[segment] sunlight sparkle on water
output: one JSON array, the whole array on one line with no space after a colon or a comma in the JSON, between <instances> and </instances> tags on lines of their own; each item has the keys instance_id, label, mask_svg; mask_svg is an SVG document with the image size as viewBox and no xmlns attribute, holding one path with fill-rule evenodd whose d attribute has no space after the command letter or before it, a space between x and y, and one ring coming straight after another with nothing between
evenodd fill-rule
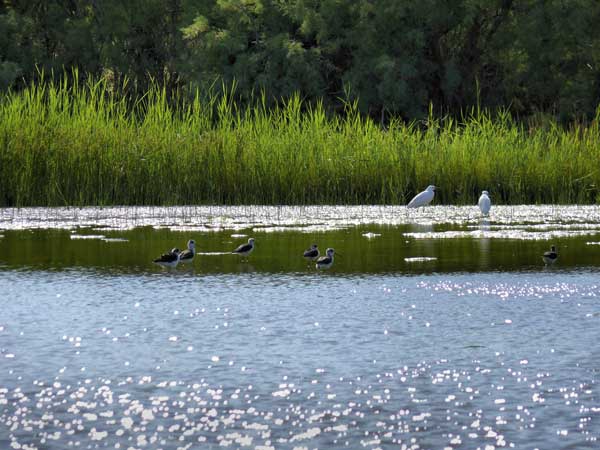
<instances>
[{"instance_id":1,"label":"sunlight sparkle on water","mask_svg":"<svg viewBox=\"0 0 600 450\"><path fill-rule=\"evenodd\" d=\"M434 207L409 214L404 207L321 207L199 207L165 208L53 209L46 218L39 209L1 211L0 229L57 227L74 231L80 225L100 228L51 234L7 232L0 246L10 240L35 247L50 235L42 256L56 266L0 267L0 448L183 448L205 447L294 448L521 448L531 443L540 448L595 448L600 437L596 346L600 339L597 266L565 268L569 253L576 263L584 247L594 258L594 240L565 240L556 268L544 268L540 254L548 248L536 239L599 231L598 207L495 207L488 223L481 222L475 207ZM93 267L80 264L85 257L112 248L131 248L139 238L141 251L155 236L179 246L187 242L176 231L185 217L185 229L207 233L198 240L206 247L218 243L190 267L169 271L133 259L124 261L127 270L110 265L121 256L118 249ZM292 229L310 230L337 249L357 250L324 275L307 266L300 253L314 238L302 234L300 249L281 259L287 267L266 270L261 264L276 257L296 237ZM222 253L232 247L234 236L251 230L266 230L249 262ZM451 244L465 237L476 250L497 238L510 235L520 242L510 248L504 240L490 252L459 252ZM367 272L348 269L353 259L387 261L382 271ZM57 265L55 237L62 235L69 248L64 266ZM125 244L112 245L95 237L115 231L132 238ZM470 259L482 257L492 261L486 271L465 271ZM518 269L505 270L493 265L504 251ZM517 264L531 252L533 256L528 271ZM394 257L388 250L390 242L406 252ZM367 230L382 230L377 239L366 239ZM95 238L69 238L87 232ZM133 233L124 231L140 226L150 227ZM328 229L345 230L327 235ZM267 239L277 243L268 249Z\"/></svg>"},{"instance_id":2,"label":"sunlight sparkle on water","mask_svg":"<svg viewBox=\"0 0 600 450\"><path fill-rule=\"evenodd\" d=\"M129 230L139 227L152 227L176 231L197 232L232 231L249 229L276 232L294 229L301 231L308 228L309 232L339 229L368 224L394 225L420 224L426 228L442 224L451 224L456 227L475 227L473 231L407 233L414 238L483 236L491 238L545 239L575 235L597 234L600 229L600 208L592 206L534 205L504 206L498 204L488 222L493 225L485 226L475 206L432 206L409 211L403 206L237 206L222 207L218 206L172 207L38 208L0 209L0 230L48 228L73 229L84 227L94 227L105 230ZM89 236L73 234L72 239L107 239L104 235ZM231 238L244 238L247 234L233 233ZM367 237L376 237L377 233L366 233ZM185 220L185 227L176 224Z\"/></svg>"}]
</instances>

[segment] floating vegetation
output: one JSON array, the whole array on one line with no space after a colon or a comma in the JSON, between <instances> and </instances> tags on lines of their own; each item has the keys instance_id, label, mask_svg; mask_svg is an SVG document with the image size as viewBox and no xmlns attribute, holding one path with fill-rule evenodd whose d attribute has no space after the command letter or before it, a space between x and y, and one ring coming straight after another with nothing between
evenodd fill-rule
<instances>
[{"instance_id":1,"label":"floating vegetation","mask_svg":"<svg viewBox=\"0 0 600 450\"><path fill-rule=\"evenodd\" d=\"M437 257L407 257L409 258L404 258L404 261L409 263L413 263L424 262L434 261L438 259Z\"/></svg>"},{"instance_id":2,"label":"floating vegetation","mask_svg":"<svg viewBox=\"0 0 600 450\"><path fill-rule=\"evenodd\" d=\"M362 235L362 236L368 239L372 239L378 237L382 236L381 235L380 233L368 232L363 234Z\"/></svg>"},{"instance_id":3,"label":"floating vegetation","mask_svg":"<svg viewBox=\"0 0 600 450\"><path fill-rule=\"evenodd\" d=\"M71 234L69 239L76 240L103 240L107 238L103 235L83 235Z\"/></svg>"}]
</instances>

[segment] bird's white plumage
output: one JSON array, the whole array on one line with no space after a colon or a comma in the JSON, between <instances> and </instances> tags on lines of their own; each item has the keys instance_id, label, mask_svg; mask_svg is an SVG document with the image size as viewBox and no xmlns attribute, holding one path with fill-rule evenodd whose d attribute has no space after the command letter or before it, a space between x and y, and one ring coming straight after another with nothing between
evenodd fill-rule
<instances>
[{"instance_id":1,"label":"bird's white plumage","mask_svg":"<svg viewBox=\"0 0 600 450\"><path fill-rule=\"evenodd\" d=\"M232 253L237 254L244 256L248 256L254 249L255 244L254 243L254 238L249 238L247 244L243 244L238 247L234 250L233 249Z\"/></svg>"},{"instance_id":2,"label":"bird's white plumage","mask_svg":"<svg viewBox=\"0 0 600 450\"><path fill-rule=\"evenodd\" d=\"M478 203L479 208L482 214L484 215L488 215L491 208L491 200L490 200L488 191L484 190L479 198Z\"/></svg>"},{"instance_id":3,"label":"bird's white plumage","mask_svg":"<svg viewBox=\"0 0 600 450\"><path fill-rule=\"evenodd\" d=\"M334 261L334 254L335 252L333 248L328 248L326 251L326 256L318 258L318 259L315 266L317 269L329 269L332 265Z\"/></svg>"},{"instance_id":4,"label":"bird's white plumage","mask_svg":"<svg viewBox=\"0 0 600 450\"><path fill-rule=\"evenodd\" d=\"M427 189L423 191L418 194L408 203L407 208L415 208L429 204L433 200L435 193L435 186L430 184Z\"/></svg>"},{"instance_id":5,"label":"bird's white plumage","mask_svg":"<svg viewBox=\"0 0 600 450\"><path fill-rule=\"evenodd\" d=\"M195 241L193 240L189 240L187 244L187 249L180 253L179 258L179 262L182 263L190 263L193 261L195 254Z\"/></svg>"}]
</instances>

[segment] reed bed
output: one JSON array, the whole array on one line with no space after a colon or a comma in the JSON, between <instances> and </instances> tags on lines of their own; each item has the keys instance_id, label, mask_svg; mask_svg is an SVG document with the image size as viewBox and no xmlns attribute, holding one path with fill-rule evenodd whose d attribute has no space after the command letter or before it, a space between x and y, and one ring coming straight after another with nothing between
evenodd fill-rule
<instances>
[{"instance_id":1,"label":"reed bed","mask_svg":"<svg viewBox=\"0 0 600 450\"><path fill-rule=\"evenodd\" d=\"M347 104L344 115L328 115L321 104L307 105L297 95L268 110L262 97L247 106L238 106L231 91L216 96L187 91L172 96L157 86L140 98L130 98L105 80L67 83L39 82L20 92L5 94L0 100L0 206L235 204L403 204L430 183L439 187L436 203L468 204L475 202L481 190L488 189L495 203L594 203L600 201L600 136L597 118L586 126L576 125L566 129L552 123L529 129L505 113L493 114L475 111L461 122L448 118L408 124L394 118L386 128L359 114L354 104Z\"/></svg>"}]
</instances>

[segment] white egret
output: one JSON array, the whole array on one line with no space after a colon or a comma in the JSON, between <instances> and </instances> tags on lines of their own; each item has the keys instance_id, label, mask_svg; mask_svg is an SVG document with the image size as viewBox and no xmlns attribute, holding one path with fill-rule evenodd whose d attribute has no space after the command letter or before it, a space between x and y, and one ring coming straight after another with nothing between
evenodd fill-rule
<instances>
[{"instance_id":1,"label":"white egret","mask_svg":"<svg viewBox=\"0 0 600 450\"><path fill-rule=\"evenodd\" d=\"M426 190L419 193L408 203L407 208L415 208L429 204L433 200L435 192L436 186L433 185L429 185Z\"/></svg>"},{"instance_id":2,"label":"white egret","mask_svg":"<svg viewBox=\"0 0 600 450\"><path fill-rule=\"evenodd\" d=\"M490 200L488 191L484 190L481 194L478 201L478 205L480 210L483 215L488 215L491 207L491 200Z\"/></svg>"},{"instance_id":3,"label":"white egret","mask_svg":"<svg viewBox=\"0 0 600 450\"><path fill-rule=\"evenodd\" d=\"M184 263L192 262L194 258L195 254L195 241L193 240L189 240L187 244L187 249L180 253L179 258L179 262Z\"/></svg>"},{"instance_id":4,"label":"white egret","mask_svg":"<svg viewBox=\"0 0 600 450\"><path fill-rule=\"evenodd\" d=\"M551 250L544 253L542 259L543 257L543 260L546 265L550 265L554 263L557 259L558 255L556 251L556 247L552 244L551 249Z\"/></svg>"}]
</instances>

